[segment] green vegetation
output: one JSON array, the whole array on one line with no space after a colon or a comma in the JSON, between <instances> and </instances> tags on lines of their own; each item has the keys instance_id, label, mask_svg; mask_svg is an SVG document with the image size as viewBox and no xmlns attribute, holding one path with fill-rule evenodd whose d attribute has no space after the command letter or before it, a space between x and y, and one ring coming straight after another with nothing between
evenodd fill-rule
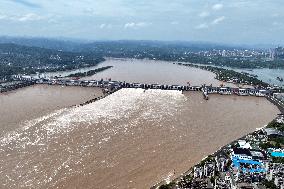
<instances>
[{"instance_id":1,"label":"green vegetation","mask_svg":"<svg viewBox=\"0 0 284 189\"><path fill-rule=\"evenodd\" d=\"M216 74L216 79L226 82L232 82L241 84L245 84L262 87L267 87L270 86L266 83L254 77L252 77L246 74L237 72L235 71L222 68L220 68L212 66L204 66L192 64L185 64L179 63L177 64L182 65L199 68L201 69L210 71Z\"/></svg>"},{"instance_id":2,"label":"green vegetation","mask_svg":"<svg viewBox=\"0 0 284 189\"><path fill-rule=\"evenodd\" d=\"M260 59L252 61L252 60L233 59L228 57L218 57L208 58L204 57L204 58L201 62L199 59L198 63L203 62L209 62L212 64L220 66L225 66L237 68L246 68L250 69L257 68L284 68L284 62L283 60L265 61Z\"/></svg>"},{"instance_id":3,"label":"green vegetation","mask_svg":"<svg viewBox=\"0 0 284 189\"><path fill-rule=\"evenodd\" d=\"M284 157L272 157L272 162L275 163L279 163L284 164Z\"/></svg>"},{"instance_id":4,"label":"green vegetation","mask_svg":"<svg viewBox=\"0 0 284 189\"><path fill-rule=\"evenodd\" d=\"M268 84L262 81L257 79L258 78L251 77L245 74L234 71L221 68L212 67L210 66L206 66L206 69L216 74L216 79L223 81L231 81L235 80L234 83L247 84L257 86L267 87L268 85Z\"/></svg>"},{"instance_id":5,"label":"green vegetation","mask_svg":"<svg viewBox=\"0 0 284 189\"><path fill-rule=\"evenodd\" d=\"M270 143L272 142L267 142L263 143L260 143L259 146L261 149L266 150L269 148L276 148L279 146L275 146L277 145Z\"/></svg>"},{"instance_id":6,"label":"green vegetation","mask_svg":"<svg viewBox=\"0 0 284 189\"><path fill-rule=\"evenodd\" d=\"M121 41L113 42L96 42L95 43L86 45L83 49L83 51L91 51L95 53L104 57L127 58L145 59L156 60L161 60L179 62L188 62L202 64L209 64L219 66L224 66L236 68L245 68L249 69L258 68L277 68L284 69L284 60L280 59L269 61L266 60L262 57L253 57L253 58L238 56L224 57L220 55L215 55L205 56L198 53L201 51L208 51L224 49L232 49L228 47L224 46L212 46L203 44L201 45L193 45L181 43L177 44L171 43L151 42L147 41Z\"/></svg>"},{"instance_id":7,"label":"green vegetation","mask_svg":"<svg viewBox=\"0 0 284 189\"><path fill-rule=\"evenodd\" d=\"M277 187L274 183L272 179L272 181L265 180L263 183L263 185L265 185L267 189L277 189Z\"/></svg>"},{"instance_id":8,"label":"green vegetation","mask_svg":"<svg viewBox=\"0 0 284 189\"><path fill-rule=\"evenodd\" d=\"M269 137L268 142L264 143L261 143L260 146L262 149L273 148L282 148L280 147L284 146L284 137L280 136L272 136L274 137ZM271 121L267 126L267 128L271 128L276 129L282 132L284 132L284 123L280 123L275 120Z\"/></svg>"},{"instance_id":9,"label":"green vegetation","mask_svg":"<svg viewBox=\"0 0 284 189\"><path fill-rule=\"evenodd\" d=\"M284 132L284 123L279 123L275 120L274 120L268 124L267 127L268 128L273 128L278 130Z\"/></svg>"},{"instance_id":10,"label":"green vegetation","mask_svg":"<svg viewBox=\"0 0 284 189\"><path fill-rule=\"evenodd\" d=\"M105 60L102 57L88 53L82 53L66 52L55 50L41 48L35 47L28 47L19 45L11 44L0 44L0 80L4 78L9 79L10 75L21 74L34 74L37 72L41 73L45 72L64 71L69 70L86 67L94 66Z\"/></svg>"},{"instance_id":11,"label":"green vegetation","mask_svg":"<svg viewBox=\"0 0 284 189\"><path fill-rule=\"evenodd\" d=\"M176 185L174 184L176 183L172 182L168 184L164 184L159 187L159 189L171 189Z\"/></svg>"},{"instance_id":12,"label":"green vegetation","mask_svg":"<svg viewBox=\"0 0 284 189\"><path fill-rule=\"evenodd\" d=\"M232 79L238 79L238 83L266 86L267 84L249 75L225 69L220 67L249 68L249 69L258 68L277 68L284 69L284 60L278 59L272 61L268 61L260 55L255 57L229 56L228 57L214 54L219 49L234 50L236 49L224 46L214 46L202 44L197 45L182 43L169 43L142 41L119 41L113 42L97 42L89 44L73 44L72 48L65 48L65 50L72 50L72 52L59 50L54 50L64 48L64 43L58 46L54 46L50 42L50 46L43 43L39 46L53 47L53 49L49 49L37 47L30 47L13 44L0 44L0 80L4 78L8 79L10 75L19 74L30 74L46 72L62 71L69 70L97 65L100 62L104 61L104 57L127 58L158 60L172 61L177 62L191 62L201 64L203 68L216 73L218 79L225 81ZM204 55L204 52L210 52L210 55ZM219 68L212 66L207 66L208 64L218 66ZM238 50L243 51L243 49Z\"/></svg>"},{"instance_id":13,"label":"green vegetation","mask_svg":"<svg viewBox=\"0 0 284 189\"><path fill-rule=\"evenodd\" d=\"M283 137L277 136L279 137L271 137L268 139L274 143L276 148L281 148L281 146L284 146L284 137Z\"/></svg>"},{"instance_id":14,"label":"green vegetation","mask_svg":"<svg viewBox=\"0 0 284 189\"><path fill-rule=\"evenodd\" d=\"M210 181L213 185L215 182L216 177L215 176L211 176L213 177L210 177Z\"/></svg>"},{"instance_id":15,"label":"green vegetation","mask_svg":"<svg viewBox=\"0 0 284 189\"><path fill-rule=\"evenodd\" d=\"M278 137L273 136L275 137L269 137L268 142L262 143L259 144L259 146L261 149L266 150L269 148L282 148L280 147L284 146L284 137L276 136Z\"/></svg>"},{"instance_id":16,"label":"green vegetation","mask_svg":"<svg viewBox=\"0 0 284 189\"><path fill-rule=\"evenodd\" d=\"M101 72L108 69L112 68L114 66L105 66L107 67L96 68L98 69L87 71L88 72L79 73L71 74L66 77L84 77L93 75L99 72Z\"/></svg>"}]
</instances>

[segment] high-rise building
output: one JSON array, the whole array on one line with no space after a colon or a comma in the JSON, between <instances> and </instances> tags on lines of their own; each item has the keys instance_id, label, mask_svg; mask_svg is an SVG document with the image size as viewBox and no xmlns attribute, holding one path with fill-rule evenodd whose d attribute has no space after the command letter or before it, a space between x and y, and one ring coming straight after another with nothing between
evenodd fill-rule
<instances>
[{"instance_id":1,"label":"high-rise building","mask_svg":"<svg viewBox=\"0 0 284 189\"><path fill-rule=\"evenodd\" d=\"M272 61L273 60L275 59L275 49L269 49L269 54L270 52L269 57Z\"/></svg>"}]
</instances>

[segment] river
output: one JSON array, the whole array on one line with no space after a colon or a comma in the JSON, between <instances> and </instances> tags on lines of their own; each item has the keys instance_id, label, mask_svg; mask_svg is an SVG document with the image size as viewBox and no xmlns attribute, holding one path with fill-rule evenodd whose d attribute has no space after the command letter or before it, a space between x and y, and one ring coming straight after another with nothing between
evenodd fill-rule
<instances>
[{"instance_id":1,"label":"river","mask_svg":"<svg viewBox=\"0 0 284 189\"><path fill-rule=\"evenodd\" d=\"M72 74L80 72L84 72L105 66L116 66L111 70L106 71L88 78L95 79L102 79L110 78L114 80L116 79L125 80L136 81L143 82L141 81L150 82L156 81L156 83L163 82L166 78L171 79L170 85L174 83L171 82L177 82L175 84L187 84L184 82L188 80L184 74L185 70L183 69L177 69L172 67L172 62L161 61L147 60L128 59L124 59L106 58L106 61L101 63L96 66L69 71L49 73L44 74L49 77L60 76L64 77ZM223 68L230 69L239 72L245 72L250 74L257 75L259 79L270 84L284 87L284 82L280 82L276 77L284 77L284 69L270 69L266 68L258 69L242 69L227 67L221 67ZM186 72L186 74L190 74L194 76L190 82L193 84L200 84L204 81L209 82L205 78L211 77L209 73L204 75L204 74L199 75L195 69L191 69L190 73ZM147 64L155 64L148 70L149 66L145 66L145 62ZM159 78L154 76L156 74L164 76ZM217 85L222 84L219 82L212 82ZM176 75L181 75L184 77L176 77ZM160 64L164 65L162 68ZM229 86L231 84L226 84Z\"/></svg>"},{"instance_id":2,"label":"river","mask_svg":"<svg viewBox=\"0 0 284 189\"><path fill-rule=\"evenodd\" d=\"M92 76L81 78L88 80L98 80L102 79L106 80L110 79L119 81L134 82L138 82L152 84L170 84L187 85L187 82L189 82L193 85L201 85L205 83L211 84L219 86L222 82L215 79L214 80L215 74L208 71L198 69L189 67L187 68L176 65L171 62L161 61L148 60L144 59L120 59L108 58L103 62L94 67L87 68L69 71L56 73L46 73L46 76L67 76L72 73L80 72L84 72L95 69L101 67L109 66L113 66L113 68L108 69L102 72L100 72Z\"/></svg>"},{"instance_id":3,"label":"river","mask_svg":"<svg viewBox=\"0 0 284 189\"><path fill-rule=\"evenodd\" d=\"M31 119L39 117L51 112L57 110L84 102L93 98L96 96L101 96L102 94L101 89L93 88L62 87L60 86L36 85L20 89L6 93L0 93L0 136L2 136L9 131L13 131L19 127L22 123Z\"/></svg>"},{"instance_id":4,"label":"river","mask_svg":"<svg viewBox=\"0 0 284 189\"><path fill-rule=\"evenodd\" d=\"M188 92L184 94L177 91L171 91L149 90L145 92L141 89L122 89L104 99L82 107L76 107L58 110L50 114L37 118L25 123L22 128L0 139L0 184L5 188L110 188L147 188L159 181L165 179L174 172L178 175L196 163L203 157L213 152L223 145L249 132L254 131L257 127L261 127L273 118L279 112L277 108L263 98L213 95L209 101L205 101L199 92Z\"/></svg>"},{"instance_id":5,"label":"river","mask_svg":"<svg viewBox=\"0 0 284 189\"><path fill-rule=\"evenodd\" d=\"M203 157L215 151L220 147L266 124L275 117L279 110L264 98L233 96L210 95L210 99L205 101L200 92L188 92L134 89L122 89L103 99L84 106L70 106L74 104L78 104L100 94L101 90L94 88L66 87L38 85L0 95L1 126L0 149L0 188L121 188L147 188L168 177L172 178L186 171ZM106 64L113 64L113 68L97 74L90 78L112 77L113 80L129 80L134 79L138 82L143 82L177 84L184 84L188 81L196 85L206 82L218 85L220 81L214 80L214 74L207 71L160 62L141 60L111 60Z\"/></svg>"}]
</instances>

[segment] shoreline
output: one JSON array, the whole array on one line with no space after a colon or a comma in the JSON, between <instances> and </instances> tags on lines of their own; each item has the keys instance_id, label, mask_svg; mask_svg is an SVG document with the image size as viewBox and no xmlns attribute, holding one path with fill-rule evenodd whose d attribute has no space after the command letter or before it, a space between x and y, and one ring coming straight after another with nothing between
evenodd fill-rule
<instances>
[{"instance_id":1,"label":"shoreline","mask_svg":"<svg viewBox=\"0 0 284 189\"><path fill-rule=\"evenodd\" d=\"M108 95L113 93L114 92L116 91L111 91L105 95L100 96L87 101L78 105L73 105L70 107L77 106L82 106L86 105L90 103L92 103L105 97ZM201 160L201 162L207 159L208 157L219 153L227 147L229 145L226 145L219 148L219 149L212 154L205 157ZM237 141L238 140L243 138L251 134L256 132L255 130L254 132L247 134L242 137L238 139L233 141L234 142L228 143L231 144ZM192 169L191 171L192 168L190 169L183 174L182 175L188 174L192 173ZM273 102L272 103L275 105Z\"/></svg>"},{"instance_id":2,"label":"shoreline","mask_svg":"<svg viewBox=\"0 0 284 189\"><path fill-rule=\"evenodd\" d=\"M182 63L181 62L163 61L164 62L171 64L172 63L178 65L187 66L195 68L213 73L216 77L214 79L218 81L223 83L220 84L220 86L230 86L230 85L242 88L250 88L259 87L252 83L248 83L247 81L243 82L242 83L240 77L244 77L248 80L251 80L256 83L261 83L262 88L271 86L267 83L263 82L256 78L236 72L230 69L228 69L213 67L209 65L199 65L192 63L188 62ZM234 79L240 80L240 82L233 82L233 77L231 81L225 80L219 77L219 76L217 72L220 72L220 69L225 70L228 72L232 72L234 77L235 74L238 73L238 74ZM137 59L129 58L120 58L104 57L105 61L99 63L95 66L97 68L98 66L106 61L111 60L119 60L124 61L131 60L135 60ZM75 70L85 69L86 69L88 70L83 70L83 72L79 71L73 74L70 74L75 76L77 76L75 75L81 76L85 73L87 73L92 70L87 71L89 70L88 69L89 68L94 68L94 66L93 66L88 67L83 67ZM11 84L11 88L7 89L3 84L0 84L0 90L1 93L5 92L9 90L15 90L18 88L12 85ZM20 78L19 82L26 83L31 82L35 83L37 81L32 79L30 80L21 80ZM149 58L149 61L161 61L163 60L150 60ZM74 71L74 70L70 70L65 73ZM86 77L81 77L80 80L85 78ZM58 74L62 73L58 70ZM18 80L13 81L17 83ZM222 84L225 83L225 85ZM57 72L52 72L55 73Z\"/></svg>"},{"instance_id":3,"label":"shoreline","mask_svg":"<svg viewBox=\"0 0 284 189\"><path fill-rule=\"evenodd\" d=\"M199 166L209 158L216 157L222 154L224 154L225 150L227 153L229 149L235 144L239 141L246 141L246 139L250 136L256 135L260 132L262 132L267 128L269 128L268 125L270 122L268 124L263 126L264 127L256 128L255 131L248 133L239 138L234 140L227 144L219 148L218 150L211 154L207 155L201 159L198 163L190 167L189 169L173 179L169 181L167 180L163 180L150 187L150 189L166 189L164 188L171 189L180 189L180 187L176 187L178 183L183 182L183 178L187 177L194 174L194 168ZM277 107L281 113L276 116L271 122L276 120L280 117L283 117L284 119L284 108L283 106L281 110L278 105ZM273 102L274 101L267 100L269 101L275 105L276 106ZM282 166L284 167L284 163L283 165L281 163L281 167Z\"/></svg>"},{"instance_id":4,"label":"shoreline","mask_svg":"<svg viewBox=\"0 0 284 189\"><path fill-rule=\"evenodd\" d=\"M152 189L157 189L161 186L165 184L169 184L173 182L178 182L181 178L181 177L192 174L193 172L193 168L198 165L203 161L207 159L208 157L217 155L225 149L230 145L235 142L244 138L248 135L252 134L258 131L259 130L256 130L241 137L237 139L236 139L229 143L223 146L222 146L217 150L214 153L207 155L204 157L196 164L191 167L186 171L181 174L177 177L173 179L172 179L170 183L166 183L166 181L164 180L157 183L151 187L149 188ZM263 128L267 127L265 126L261 127Z\"/></svg>"},{"instance_id":5,"label":"shoreline","mask_svg":"<svg viewBox=\"0 0 284 189\"><path fill-rule=\"evenodd\" d=\"M199 98L200 100L202 99L200 98ZM153 183L152 181L151 183ZM198 96L199 96L199 95L198 94ZM88 102L88 101L87 100L87 102ZM79 104L79 106L80 106L80 105ZM216 147L216 149L217 149L217 148Z\"/></svg>"}]
</instances>

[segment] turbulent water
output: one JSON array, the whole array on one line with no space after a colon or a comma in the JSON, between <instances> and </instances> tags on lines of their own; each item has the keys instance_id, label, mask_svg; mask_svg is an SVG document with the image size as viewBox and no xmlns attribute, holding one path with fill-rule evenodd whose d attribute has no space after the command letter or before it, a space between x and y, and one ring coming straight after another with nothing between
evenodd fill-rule
<instances>
[{"instance_id":1,"label":"turbulent water","mask_svg":"<svg viewBox=\"0 0 284 189\"><path fill-rule=\"evenodd\" d=\"M209 101L204 101L200 93L190 92L183 94L179 91L171 91L132 89L123 89L103 99L84 106L60 109L41 117L25 122L19 129L8 133L0 139L0 188L146 188L157 182L185 171L202 157L214 151L231 140L264 125L276 115L279 111L263 98L245 97L212 96Z\"/></svg>"},{"instance_id":2,"label":"turbulent water","mask_svg":"<svg viewBox=\"0 0 284 189\"><path fill-rule=\"evenodd\" d=\"M54 86L44 85L37 85L33 86L6 93L0 93L0 137L6 133L20 127L21 122L42 116L47 114L55 110L59 110L62 108L70 106L84 102L98 96L103 95L101 89L95 88L69 87Z\"/></svg>"}]
</instances>

